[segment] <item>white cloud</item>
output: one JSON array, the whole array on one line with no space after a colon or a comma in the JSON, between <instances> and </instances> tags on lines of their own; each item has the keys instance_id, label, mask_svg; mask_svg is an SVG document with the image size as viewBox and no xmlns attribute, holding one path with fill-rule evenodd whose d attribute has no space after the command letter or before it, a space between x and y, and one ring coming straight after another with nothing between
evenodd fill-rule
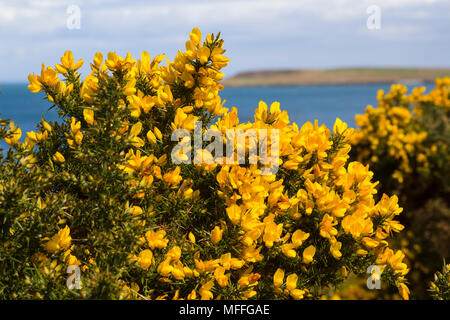
<instances>
[{"instance_id":1,"label":"white cloud","mask_svg":"<svg viewBox=\"0 0 450 320\"><path fill-rule=\"evenodd\" d=\"M180 1L108 0L0 0L0 76L4 79L14 73L20 79L26 79L25 71L39 69L41 61L54 64L66 49L71 49L79 57L90 60L96 50L115 50L122 53L129 51L137 55L142 49L155 53L166 52L171 58L178 48L182 48L192 27L198 26L204 33L222 31L231 60L230 69L252 69L254 65L270 68L289 63L310 63L316 66L327 65L351 64L368 44L387 55L399 42L406 48L417 48L423 51L432 43L443 45L450 51L449 31L450 1L424 0L273 0ZM374 4L381 7L382 28L378 31L368 31L366 27L367 7ZM73 4L79 5L81 12L81 30L70 30L66 29L67 7ZM416 57L421 60L416 50L406 50L411 62ZM296 57L304 53L308 60L299 62ZM447 60L441 59L441 64L448 64Z\"/></svg>"},{"instance_id":2,"label":"white cloud","mask_svg":"<svg viewBox=\"0 0 450 320\"><path fill-rule=\"evenodd\" d=\"M0 2L0 25L6 25L12 22L14 19L16 15L16 12L14 8L6 6Z\"/></svg>"}]
</instances>

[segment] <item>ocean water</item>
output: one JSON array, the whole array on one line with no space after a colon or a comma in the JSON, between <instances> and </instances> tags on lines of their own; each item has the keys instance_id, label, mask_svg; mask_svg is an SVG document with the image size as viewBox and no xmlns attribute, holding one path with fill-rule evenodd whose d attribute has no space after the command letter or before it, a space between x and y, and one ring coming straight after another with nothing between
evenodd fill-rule
<instances>
[{"instance_id":1,"label":"ocean water","mask_svg":"<svg viewBox=\"0 0 450 320\"><path fill-rule=\"evenodd\" d=\"M287 110L291 121L301 126L304 122L318 120L319 124L323 123L329 127L333 126L336 116L348 123L351 127L355 126L354 119L355 114L362 113L369 104L376 105L376 94L379 89L389 90L390 84L359 84L356 85L293 86L273 87L235 87L225 88L221 93L221 97L226 100L225 106L229 108L233 106L238 107L238 115L241 122L253 120L253 114L261 99L269 105L275 101L280 102L282 110ZM51 103L43 98L43 93L31 93L27 88L27 84L5 84L0 86L0 117L4 119L12 119L22 130L24 137L28 131L36 130L36 125L41 119L42 115L49 121L58 120L58 115L55 109L49 110Z\"/></svg>"},{"instance_id":2,"label":"ocean water","mask_svg":"<svg viewBox=\"0 0 450 320\"><path fill-rule=\"evenodd\" d=\"M269 107L272 102L277 101L281 103L281 109L288 111L290 121L296 123L300 126L307 121L313 122L318 119L319 125L324 124L328 127L332 127L337 117L343 121L348 123L351 128L355 126L354 118L356 114L363 113L367 105L371 105L376 106L377 102L376 97L378 89L389 90L391 84L360 84L356 85L332 85L310 86L291 86L269 87L232 87L224 89L221 97L226 100L225 107L237 106L238 111L238 115L241 122L245 122L249 120L253 121L253 117L254 111L258 106L259 101L265 101Z\"/></svg>"}]
</instances>

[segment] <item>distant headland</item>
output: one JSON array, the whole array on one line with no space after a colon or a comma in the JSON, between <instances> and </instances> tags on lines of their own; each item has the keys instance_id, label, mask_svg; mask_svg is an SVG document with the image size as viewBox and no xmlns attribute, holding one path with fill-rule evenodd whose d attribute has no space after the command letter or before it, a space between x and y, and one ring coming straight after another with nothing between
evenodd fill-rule
<instances>
[{"instance_id":1,"label":"distant headland","mask_svg":"<svg viewBox=\"0 0 450 320\"><path fill-rule=\"evenodd\" d=\"M290 70L275 70L244 72L238 74L233 77L223 80L224 87L241 86L272 86L295 85L317 85L352 84L389 83L395 83L414 84L428 82L432 82L438 77L450 76L450 68L446 69L442 68L341 68L337 69L320 70L316 69Z\"/></svg>"}]
</instances>

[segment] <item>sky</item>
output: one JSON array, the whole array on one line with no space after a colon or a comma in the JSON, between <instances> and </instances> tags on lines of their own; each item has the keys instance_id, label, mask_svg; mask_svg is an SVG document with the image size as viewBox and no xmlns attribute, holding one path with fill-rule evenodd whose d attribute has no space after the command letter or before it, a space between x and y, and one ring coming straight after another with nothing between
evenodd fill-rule
<instances>
[{"instance_id":1,"label":"sky","mask_svg":"<svg viewBox=\"0 0 450 320\"><path fill-rule=\"evenodd\" d=\"M137 59L142 51L148 51L152 57L163 52L172 60L178 49L184 50L184 45L193 27L199 27L203 34L221 32L230 62L224 71L228 77L244 71L283 69L320 69L348 67L450 67L450 0L290 0L154 1L132 0L125 1L105 0L0 0L0 83L15 82L26 82L29 73L39 74L42 62L54 66L66 50L72 50L76 59L83 58L86 65L80 70L85 77L90 71L88 65L98 50L105 55L112 50L123 56L129 51Z\"/></svg>"}]
</instances>

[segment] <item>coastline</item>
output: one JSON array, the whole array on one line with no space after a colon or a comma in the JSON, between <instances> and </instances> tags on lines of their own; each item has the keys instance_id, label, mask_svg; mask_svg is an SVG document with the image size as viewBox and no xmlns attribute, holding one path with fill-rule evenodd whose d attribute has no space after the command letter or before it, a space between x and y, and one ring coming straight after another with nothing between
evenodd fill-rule
<instances>
[{"instance_id":1,"label":"coastline","mask_svg":"<svg viewBox=\"0 0 450 320\"><path fill-rule=\"evenodd\" d=\"M256 87L279 86L304 86L327 85L345 85L368 84L379 84L402 83L406 85L418 85L432 83L439 77L450 76L450 69L424 69L416 68L412 69L404 68L352 68L350 69L308 70L277 70L246 72L240 73L228 79L224 79L222 83L225 87Z\"/></svg>"}]
</instances>

